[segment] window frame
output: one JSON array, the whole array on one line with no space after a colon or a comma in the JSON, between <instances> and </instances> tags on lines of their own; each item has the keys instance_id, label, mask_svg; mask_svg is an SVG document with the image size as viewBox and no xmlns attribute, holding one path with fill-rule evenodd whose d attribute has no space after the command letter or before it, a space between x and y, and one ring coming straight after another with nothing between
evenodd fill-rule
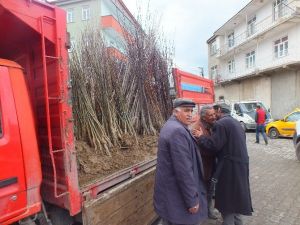
<instances>
[{"instance_id":1,"label":"window frame","mask_svg":"<svg viewBox=\"0 0 300 225\"><path fill-rule=\"evenodd\" d=\"M288 37L287 35L274 41L274 56L277 60L279 58L286 57L288 54ZM282 46L282 50L281 48Z\"/></svg>"},{"instance_id":2,"label":"window frame","mask_svg":"<svg viewBox=\"0 0 300 225\"><path fill-rule=\"evenodd\" d=\"M230 33L227 37L228 41L228 47L231 48L235 46L235 39L234 32Z\"/></svg>"},{"instance_id":3,"label":"window frame","mask_svg":"<svg viewBox=\"0 0 300 225\"><path fill-rule=\"evenodd\" d=\"M256 15L253 15L251 19L247 21L247 33L248 37L254 35L256 32Z\"/></svg>"},{"instance_id":4,"label":"window frame","mask_svg":"<svg viewBox=\"0 0 300 225\"><path fill-rule=\"evenodd\" d=\"M273 20L276 21L281 18L285 16L286 15L287 15L286 7L285 5L289 2L286 0L274 0L273 5Z\"/></svg>"},{"instance_id":5,"label":"window frame","mask_svg":"<svg viewBox=\"0 0 300 225\"><path fill-rule=\"evenodd\" d=\"M231 59L230 61L229 59L227 66L228 64L228 71L230 74L235 73L235 59Z\"/></svg>"},{"instance_id":6,"label":"window frame","mask_svg":"<svg viewBox=\"0 0 300 225\"><path fill-rule=\"evenodd\" d=\"M211 56L216 54L217 52L217 45L216 41L213 41L210 45L210 54Z\"/></svg>"},{"instance_id":7,"label":"window frame","mask_svg":"<svg viewBox=\"0 0 300 225\"><path fill-rule=\"evenodd\" d=\"M76 22L74 20L74 9L72 8L68 8L66 14L67 12L67 24L72 23Z\"/></svg>"},{"instance_id":8,"label":"window frame","mask_svg":"<svg viewBox=\"0 0 300 225\"><path fill-rule=\"evenodd\" d=\"M256 53L254 49L253 51L246 53L246 68L249 69L254 68L256 63Z\"/></svg>"},{"instance_id":9,"label":"window frame","mask_svg":"<svg viewBox=\"0 0 300 225\"><path fill-rule=\"evenodd\" d=\"M211 77L214 81L216 79L218 74L217 75L218 70L218 66L216 65L215 65L211 67Z\"/></svg>"},{"instance_id":10,"label":"window frame","mask_svg":"<svg viewBox=\"0 0 300 225\"><path fill-rule=\"evenodd\" d=\"M91 16L91 9L89 5L86 5L82 6L82 21L86 21L90 20Z\"/></svg>"}]
</instances>

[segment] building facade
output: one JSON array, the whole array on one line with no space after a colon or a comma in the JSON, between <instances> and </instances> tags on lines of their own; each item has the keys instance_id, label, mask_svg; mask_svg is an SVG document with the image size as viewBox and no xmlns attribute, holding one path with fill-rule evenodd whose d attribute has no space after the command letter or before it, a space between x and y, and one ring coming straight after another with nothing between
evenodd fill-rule
<instances>
[{"instance_id":1,"label":"building facade","mask_svg":"<svg viewBox=\"0 0 300 225\"><path fill-rule=\"evenodd\" d=\"M270 108L274 118L279 118L300 105L300 0L252 0L247 5L217 30L208 41L209 77L214 80L216 99L223 98L234 101L256 99L264 102L266 106Z\"/></svg>"},{"instance_id":2,"label":"building facade","mask_svg":"<svg viewBox=\"0 0 300 225\"><path fill-rule=\"evenodd\" d=\"M101 32L104 39L108 48L117 56L121 56L124 51L126 37L130 32L133 28L133 24L137 22L136 21L133 16L121 0L58 0L54 3L65 10L67 14L67 28L70 35L71 46L75 46L81 37L82 32L90 28L101 28Z\"/></svg>"}]
</instances>

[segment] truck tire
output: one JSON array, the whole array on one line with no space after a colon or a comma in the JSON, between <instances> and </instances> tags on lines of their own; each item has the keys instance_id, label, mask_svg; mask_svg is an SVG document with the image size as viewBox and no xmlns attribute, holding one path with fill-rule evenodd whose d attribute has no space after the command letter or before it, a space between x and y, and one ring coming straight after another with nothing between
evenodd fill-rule
<instances>
[{"instance_id":1,"label":"truck tire","mask_svg":"<svg viewBox=\"0 0 300 225\"><path fill-rule=\"evenodd\" d=\"M72 217L70 216L68 211L61 208L53 207L55 208L50 209L49 212L49 219L51 220L52 224L53 225L72 225L74 222Z\"/></svg>"},{"instance_id":2,"label":"truck tire","mask_svg":"<svg viewBox=\"0 0 300 225\"><path fill-rule=\"evenodd\" d=\"M19 225L36 225L36 224L32 219L28 217L29 218L22 219L24 220L19 221Z\"/></svg>"},{"instance_id":3,"label":"truck tire","mask_svg":"<svg viewBox=\"0 0 300 225\"><path fill-rule=\"evenodd\" d=\"M296 156L299 161L300 161L300 142L298 142L296 146Z\"/></svg>"},{"instance_id":4,"label":"truck tire","mask_svg":"<svg viewBox=\"0 0 300 225\"><path fill-rule=\"evenodd\" d=\"M279 137L279 133L277 129L273 127L271 129L270 127L268 134L269 132L269 137L272 139L277 139Z\"/></svg>"}]
</instances>

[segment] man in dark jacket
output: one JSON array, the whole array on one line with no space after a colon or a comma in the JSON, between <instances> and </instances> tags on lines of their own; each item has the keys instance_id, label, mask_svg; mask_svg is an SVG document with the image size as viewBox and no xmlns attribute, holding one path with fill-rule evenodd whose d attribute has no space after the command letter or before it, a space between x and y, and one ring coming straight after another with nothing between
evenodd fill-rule
<instances>
[{"instance_id":1,"label":"man in dark jacket","mask_svg":"<svg viewBox=\"0 0 300 225\"><path fill-rule=\"evenodd\" d=\"M203 220L207 218L207 212L206 191L203 179L203 167L201 157L196 143L187 126L192 123L192 114L195 104L193 101L185 99L175 99L173 106L174 107L173 114L165 124L161 130L158 145L158 153L154 192L154 207L156 212L163 220L163 225L198 225Z\"/></svg>"},{"instance_id":2,"label":"man in dark jacket","mask_svg":"<svg viewBox=\"0 0 300 225\"><path fill-rule=\"evenodd\" d=\"M221 117L215 124L213 128L213 133L211 137L206 137L202 134L199 139L199 145L204 148L218 153L218 165L216 170L220 172L217 177L218 180L216 185L215 206L221 213L223 218L223 225L243 225L241 215L252 215L253 210L250 192L249 177L249 159L246 144L246 136L244 131L238 121L237 121L230 116L230 108L223 103L219 108Z\"/></svg>"}]
</instances>

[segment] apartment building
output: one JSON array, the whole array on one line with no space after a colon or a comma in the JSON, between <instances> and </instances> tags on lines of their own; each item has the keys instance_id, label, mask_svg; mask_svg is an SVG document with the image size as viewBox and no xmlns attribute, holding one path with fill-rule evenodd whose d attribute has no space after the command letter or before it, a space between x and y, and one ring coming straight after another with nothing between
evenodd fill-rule
<instances>
[{"instance_id":1,"label":"apartment building","mask_svg":"<svg viewBox=\"0 0 300 225\"><path fill-rule=\"evenodd\" d=\"M209 68L208 69L210 78L214 80L216 99L223 98L230 100L247 100L254 99L262 101L270 108L274 118L279 118L296 107L300 106L300 0L252 0L241 10L218 29L214 33L211 38L207 41L208 49Z\"/></svg>"},{"instance_id":2,"label":"apartment building","mask_svg":"<svg viewBox=\"0 0 300 225\"><path fill-rule=\"evenodd\" d=\"M85 31L86 28L101 28L102 34L109 50L118 57L121 57L124 52L124 45L126 40L126 36L130 33L133 28L133 24L137 23L133 16L122 1L123 0L58 0L53 3L62 8L66 11L67 15L67 28L70 35L71 46L75 46L75 43L77 43L81 37L81 33Z\"/></svg>"}]
</instances>

